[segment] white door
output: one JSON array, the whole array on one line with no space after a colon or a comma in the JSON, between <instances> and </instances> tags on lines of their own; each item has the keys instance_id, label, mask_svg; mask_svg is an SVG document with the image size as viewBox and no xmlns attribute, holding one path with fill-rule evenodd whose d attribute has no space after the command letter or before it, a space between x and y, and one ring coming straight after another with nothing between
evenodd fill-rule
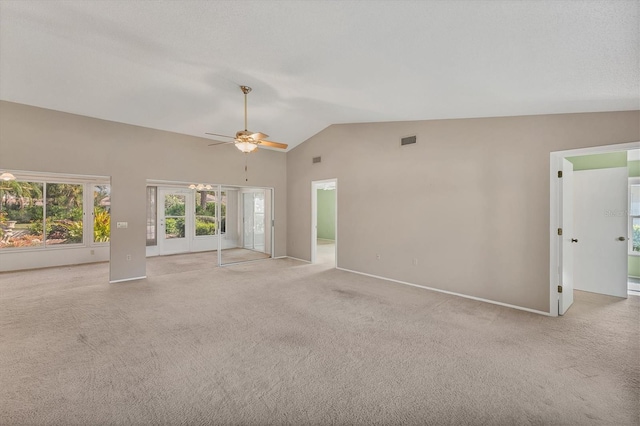
<instances>
[{"instance_id":1,"label":"white door","mask_svg":"<svg viewBox=\"0 0 640 426\"><path fill-rule=\"evenodd\" d=\"M574 172L574 234L578 242L574 248L574 285L576 289L620 297L627 297L628 253L628 245L627 241L628 227L627 199L628 195L628 171L626 167L621 167Z\"/></svg>"},{"instance_id":2,"label":"white door","mask_svg":"<svg viewBox=\"0 0 640 426\"><path fill-rule=\"evenodd\" d=\"M190 232L193 226L193 191L187 190L165 189L158 190L158 220L159 224L158 233L158 244L159 254L163 255L188 252L190 249Z\"/></svg>"},{"instance_id":3,"label":"white door","mask_svg":"<svg viewBox=\"0 0 640 426\"><path fill-rule=\"evenodd\" d=\"M562 176L560 180L560 193L559 212L560 226L563 235L559 236L560 242L559 246L560 286L562 291L559 295L558 300L558 311L559 315L564 315L573 302L573 278L574 272L573 249L575 244L575 239L573 236L573 164L563 157L561 166Z\"/></svg>"}]
</instances>

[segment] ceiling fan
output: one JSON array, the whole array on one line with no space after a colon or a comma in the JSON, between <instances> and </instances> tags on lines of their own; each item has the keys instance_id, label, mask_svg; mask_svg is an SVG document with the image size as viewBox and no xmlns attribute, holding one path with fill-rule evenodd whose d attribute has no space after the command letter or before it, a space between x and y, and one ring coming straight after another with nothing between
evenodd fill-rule
<instances>
[{"instance_id":1,"label":"ceiling fan","mask_svg":"<svg viewBox=\"0 0 640 426\"><path fill-rule=\"evenodd\" d=\"M245 129L237 132L235 136L236 137L212 133L204 133L210 135L233 139L233 142L223 142L211 144L208 146L213 146L230 143L234 143L239 150L245 153L253 152L260 145L273 148L286 149L289 145L282 143L265 140L269 136L260 132L254 132L247 130L247 95L252 91L251 87L245 86L240 86L240 88L244 94L244 117Z\"/></svg>"}]
</instances>

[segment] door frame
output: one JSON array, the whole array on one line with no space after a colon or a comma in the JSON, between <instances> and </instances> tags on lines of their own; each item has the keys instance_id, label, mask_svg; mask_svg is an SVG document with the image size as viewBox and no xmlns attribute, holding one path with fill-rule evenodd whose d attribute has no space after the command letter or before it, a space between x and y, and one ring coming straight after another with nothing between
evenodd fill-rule
<instances>
[{"instance_id":1,"label":"door frame","mask_svg":"<svg viewBox=\"0 0 640 426\"><path fill-rule=\"evenodd\" d=\"M549 272L550 274L550 307L549 316L558 316L558 304L559 296L558 289L561 266L559 260L559 246L562 242L562 238L558 238L557 232L561 219L559 216L559 207L562 201L560 187L560 181L557 175L562 160L567 157L605 153L609 152L626 151L638 149L640 141L634 142L585 148L550 152L550 226L549 230L550 264Z\"/></svg>"},{"instance_id":2,"label":"door frame","mask_svg":"<svg viewBox=\"0 0 640 426\"><path fill-rule=\"evenodd\" d=\"M335 183L336 210L334 219L335 223L335 268L338 268L338 178L333 178L329 179L311 181L311 260L310 258L311 263L317 263L317 191L322 184L331 183Z\"/></svg>"}]
</instances>

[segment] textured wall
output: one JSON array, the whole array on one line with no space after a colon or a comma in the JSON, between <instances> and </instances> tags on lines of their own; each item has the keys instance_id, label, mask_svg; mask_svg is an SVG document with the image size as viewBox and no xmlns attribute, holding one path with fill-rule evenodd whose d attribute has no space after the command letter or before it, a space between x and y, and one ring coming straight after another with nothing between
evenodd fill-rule
<instances>
[{"instance_id":1,"label":"textured wall","mask_svg":"<svg viewBox=\"0 0 640 426\"><path fill-rule=\"evenodd\" d=\"M338 178L338 266L353 270L538 310L549 312L549 152L587 147L640 141L640 112L620 112L469 119L332 125L287 154L288 254L301 259L310 259L310 181ZM400 147L400 137L417 134L418 144ZM312 165L312 157L322 155L322 163Z\"/></svg>"}]
</instances>

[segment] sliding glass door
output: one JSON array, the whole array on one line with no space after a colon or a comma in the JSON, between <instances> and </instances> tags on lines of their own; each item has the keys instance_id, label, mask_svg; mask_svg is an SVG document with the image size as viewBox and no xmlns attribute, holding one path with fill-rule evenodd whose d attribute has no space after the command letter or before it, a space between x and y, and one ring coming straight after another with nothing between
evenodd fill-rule
<instances>
[{"instance_id":1,"label":"sliding glass door","mask_svg":"<svg viewBox=\"0 0 640 426\"><path fill-rule=\"evenodd\" d=\"M150 182L147 193L147 256L195 252L212 252L212 262L221 265L268 258L272 256L272 205L273 191L268 188L242 187L210 185L202 189L190 189L187 184L182 188L176 184L153 187Z\"/></svg>"}]
</instances>

